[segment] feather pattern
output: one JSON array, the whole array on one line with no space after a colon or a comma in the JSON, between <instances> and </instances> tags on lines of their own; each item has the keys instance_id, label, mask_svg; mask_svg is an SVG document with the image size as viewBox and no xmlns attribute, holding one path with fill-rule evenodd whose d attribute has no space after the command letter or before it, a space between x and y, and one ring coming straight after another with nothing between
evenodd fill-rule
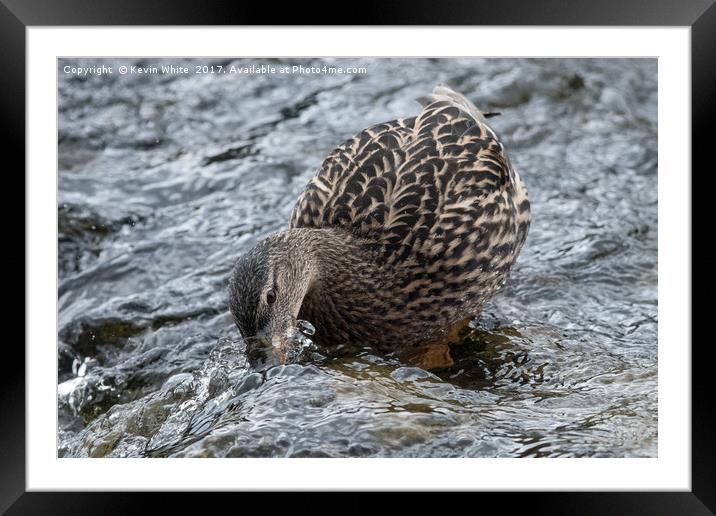
<instances>
[{"instance_id":1,"label":"feather pattern","mask_svg":"<svg viewBox=\"0 0 716 516\"><path fill-rule=\"evenodd\" d=\"M487 298L499 285L515 260L526 238L530 220L530 209L526 188L510 163L503 146L481 112L462 95L444 86L438 86L431 95L418 99L424 105L419 115L378 124L362 131L335 149L327 158L299 197L290 220L291 228L342 228L380 247L379 257L391 266L411 269L409 284L421 275L438 284L460 283L462 289L479 291L474 300Z\"/></svg>"}]
</instances>

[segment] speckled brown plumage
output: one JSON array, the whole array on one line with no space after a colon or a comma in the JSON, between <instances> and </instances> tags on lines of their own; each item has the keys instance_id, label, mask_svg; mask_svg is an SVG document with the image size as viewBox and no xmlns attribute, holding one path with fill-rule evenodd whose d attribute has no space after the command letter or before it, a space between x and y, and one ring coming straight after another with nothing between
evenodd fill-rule
<instances>
[{"instance_id":1,"label":"speckled brown plumage","mask_svg":"<svg viewBox=\"0 0 716 516\"><path fill-rule=\"evenodd\" d=\"M414 346L438 340L458 324L477 314L504 282L526 238L530 220L530 210L526 189L484 116L461 95L442 85L420 100L424 107L418 116L377 124L349 139L330 154L299 197L291 216L289 229L268 238L254 250L254 262L240 258L231 279L231 308L244 337L265 331L279 352L288 344L281 343L296 318L310 320L317 329L314 339L327 346L345 343L367 344L384 348ZM271 287L287 302L268 305L261 294ZM263 267L265 275L255 272Z\"/></svg>"}]
</instances>

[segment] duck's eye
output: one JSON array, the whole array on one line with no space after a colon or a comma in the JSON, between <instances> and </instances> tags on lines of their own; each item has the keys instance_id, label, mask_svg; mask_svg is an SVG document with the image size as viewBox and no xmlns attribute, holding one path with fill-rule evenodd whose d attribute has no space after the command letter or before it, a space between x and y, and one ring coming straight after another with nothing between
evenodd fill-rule
<instances>
[{"instance_id":1,"label":"duck's eye","mask_svg":"<svg viewBox=\"0 0 716 516\"><path fill-rule=\"evenodd\" d=\"M275 289L271 288L266 293L266 301L268 305L272 304L276 301L277 297L277 294Z\"/></svg>"}]
</instances>

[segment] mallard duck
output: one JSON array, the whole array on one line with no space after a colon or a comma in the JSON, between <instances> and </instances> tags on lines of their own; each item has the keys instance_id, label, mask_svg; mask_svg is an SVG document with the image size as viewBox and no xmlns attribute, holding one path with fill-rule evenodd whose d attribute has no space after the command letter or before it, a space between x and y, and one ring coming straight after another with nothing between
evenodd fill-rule
<instances>
[{"instance_id":1,"label":"mallard duck","mask_svg":"<svg viewBox=\"0 0 716 516\"><path fill-rule=\"evenodd\" d=\"M249 351L261 348L272 349L283 364L291 360L297 322L308 321L316 328L312 339L321 346L366 345L385 350L416 349L450 340L476 315L503 284L526 239L530 221L530 205L525 185L510 163L503 146L484 115L468 99L446 86L439 85L428 95L418 99L423 109L417 116L381 123L362 131L335 149L325 160L300 195L291 214L288 229L269 236L237 260L229 281L230 310Z\"/></svg>"}]
</instances>

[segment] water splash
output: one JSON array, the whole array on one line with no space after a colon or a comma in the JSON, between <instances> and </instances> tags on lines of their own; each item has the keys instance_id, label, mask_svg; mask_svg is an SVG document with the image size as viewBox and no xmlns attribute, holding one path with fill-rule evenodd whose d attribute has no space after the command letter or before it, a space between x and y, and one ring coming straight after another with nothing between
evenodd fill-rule
<instances>
[{"instance_id":1,"label":"water splash","mask_svg":"<svg viewBox=\"0 0 716 516\"><path fill-rule=\"evenodd\" d=\"M306 336L310 336L314 335L316 331L314 326L308 321L304 320L297 320L297 329Z\"/></svg>"},{"instance_id":2,"label":"water splash","mask_svg":"<svg viewBox=\"0 0 716 516\"><path fill-rule=\"evenodd\" d=\"M287 362L292 363L320 357L317 353L317 347L313 341L309 337L315 334L315 327L309 321L303 320L298 320L289 338L292 345L286 355Z\"/></svg>"}]
</instances>

